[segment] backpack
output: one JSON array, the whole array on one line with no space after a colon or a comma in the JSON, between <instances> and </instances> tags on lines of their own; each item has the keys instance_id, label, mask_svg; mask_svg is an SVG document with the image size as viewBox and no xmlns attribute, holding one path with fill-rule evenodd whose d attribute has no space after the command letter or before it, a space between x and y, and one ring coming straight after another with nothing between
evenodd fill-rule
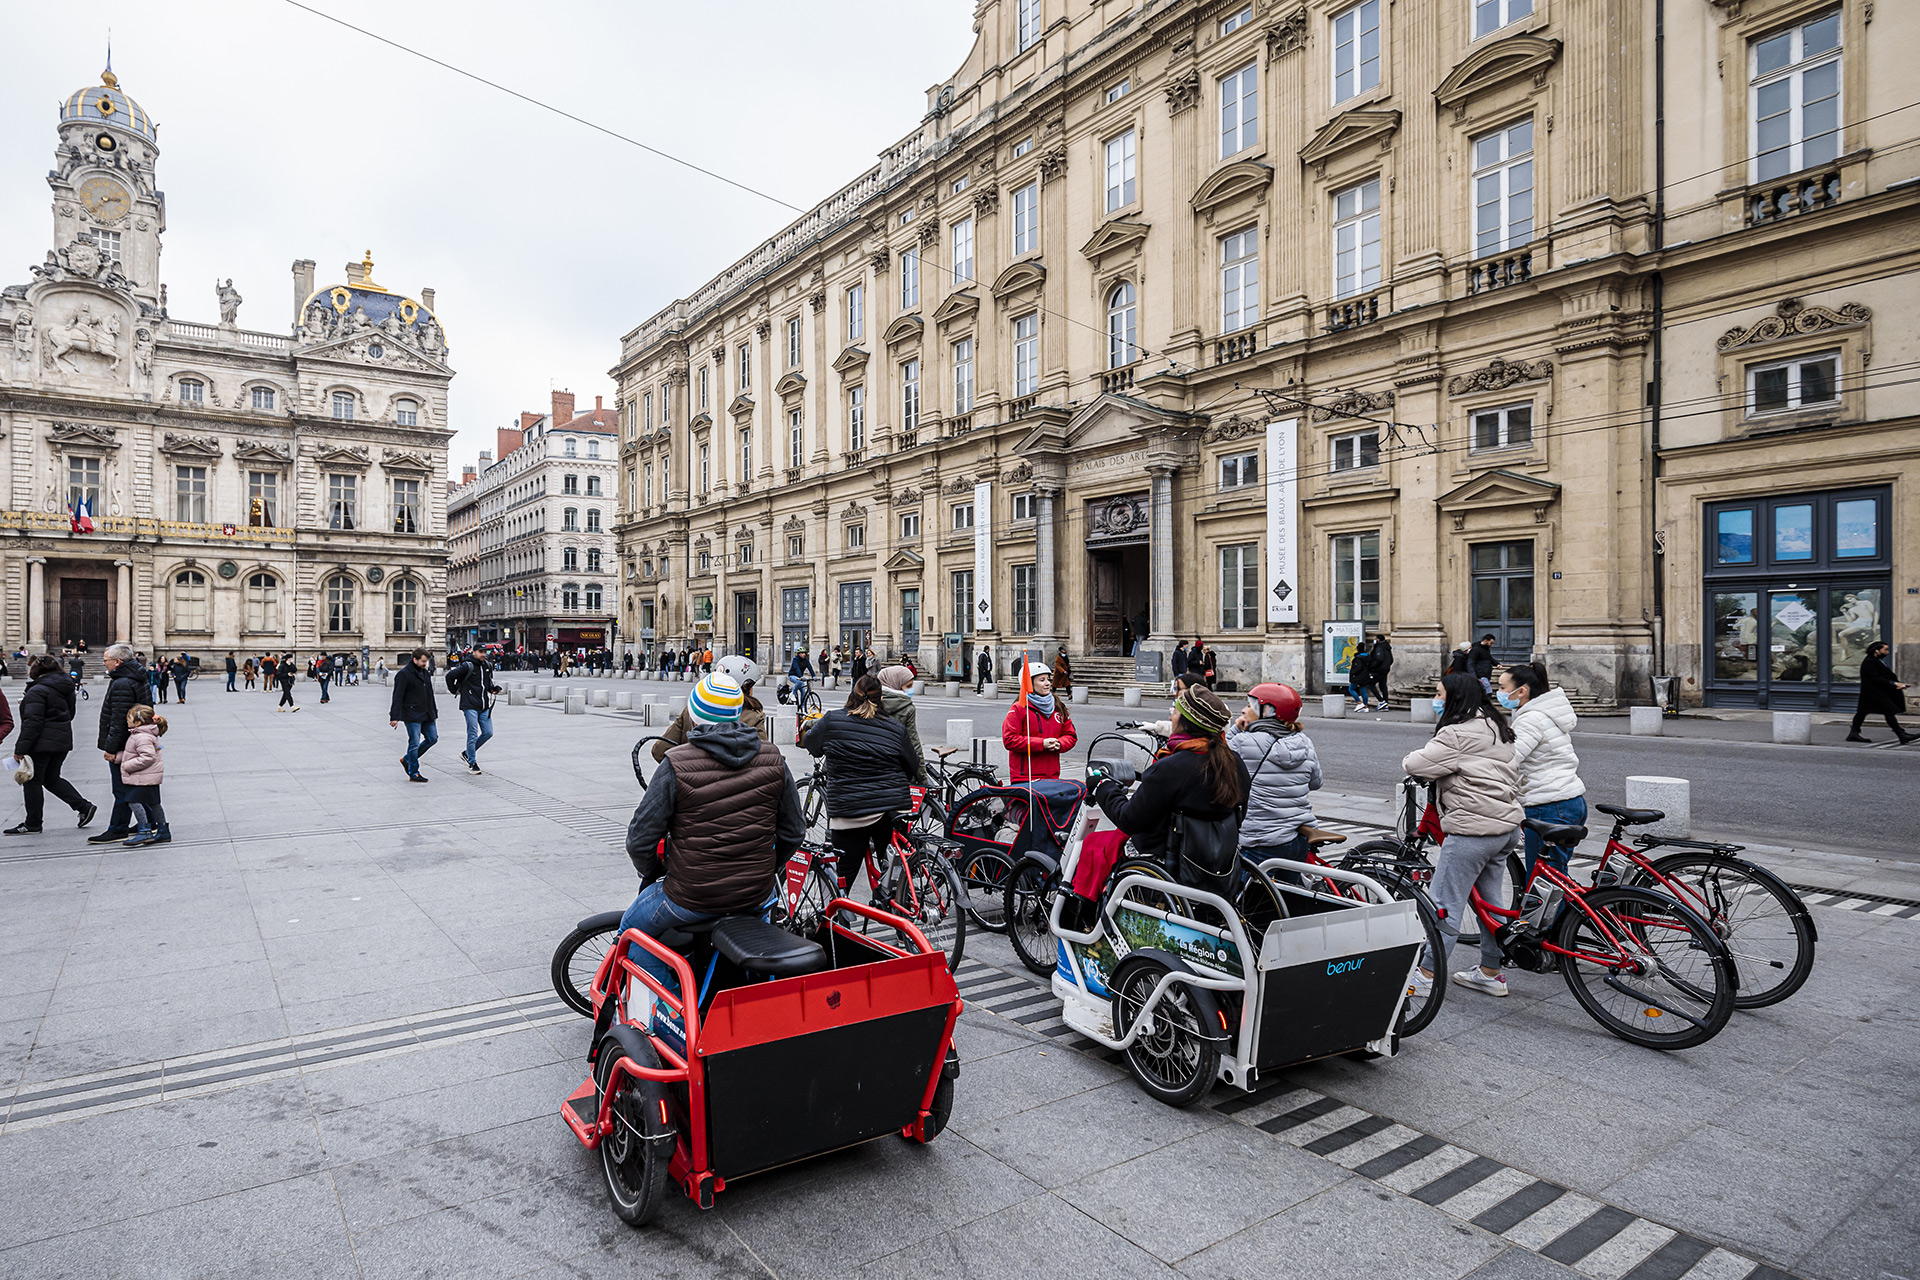
<instances>
[{"instance_id":1,"label":"backpack","mask_svg":"<svg viewBox=\"0 0 1920 1280\"><path fill-rule=\"evenodd\" d=\"M445 677L448 693L459 694L467 671L467 663L460 663L449 667Z\"/></svg>"},{"instance_id":2,"label":"backpack","mask_svg":"<svg viewBox=\"0 0 1920 1280\"><path fill-rule=\"evenodd\" d=\"M1173 869L1180 883L1225 897L1230 894L1239 844L1240 810L1218 818L1203 818L1175 811L1169 847Z\"/></svg>"}]
</instances>

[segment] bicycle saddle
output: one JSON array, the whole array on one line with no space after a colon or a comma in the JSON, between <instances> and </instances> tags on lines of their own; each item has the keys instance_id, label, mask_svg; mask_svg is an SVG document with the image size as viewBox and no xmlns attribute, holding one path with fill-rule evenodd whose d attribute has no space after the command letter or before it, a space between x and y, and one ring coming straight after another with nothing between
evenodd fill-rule
<instances>
[{"instance_id":1,"label":"bicycle saddle","mask_svg":"<svg viewBox=\"0 0 1920 1280\"><path fill-rule=\"evenodd\" d=\"M957 752L960 748L946 747L937 747L932 749L933 753L939 757L943 761L953 754Z\"/></svg>"},{"instance_id":2,"label":"bicycle saddle","mask_svg":"<svg viewBox=\"0 0 1920 1280\"><path fill-rule=\"evenodd\" d=\"M1601 803L1593 806L1596 810L1613 816L1630 825L1640 825L1661 821L1665 816L1664 811L1648 809L1635 809Z\"/></svg>"},{"instance_id":3,"label":"bicycle saddle","mask_svg":"<svg viewBox=\"0 0 1920 1280\"><path fill-rule=\"evenodd\" d=\"M711 927L711 939L716 950L747 974L773 978L798 976L827 968L827 956L819 944L755 917L738 916L724 918Z\"/></svg>"},{"instance_id":4,"label":"bicycle saddle","mask_svg":"<svg viewBox=\"0 0 1920 1280\"><path fill-rule=\"evenodd\" d=\"M1572 847L1577 844L1587 836L1587 829L1584 825L1552 823L1542 819L1526 819L1523 825L1537 834L1548 845Z\"/></svg>"},{"instance_id":5,"label":"bicycle saddle","mask_svg":"<svg viewBox=\"0 0 1920 1280\"><path fill-rule=\"evenodd\" d=\"M1347 835L1303 825L1298 830L1300 834L1305 836L1311 849L1323 846L1342 843L1348 839Z\"/></svg>"}]
</instances>

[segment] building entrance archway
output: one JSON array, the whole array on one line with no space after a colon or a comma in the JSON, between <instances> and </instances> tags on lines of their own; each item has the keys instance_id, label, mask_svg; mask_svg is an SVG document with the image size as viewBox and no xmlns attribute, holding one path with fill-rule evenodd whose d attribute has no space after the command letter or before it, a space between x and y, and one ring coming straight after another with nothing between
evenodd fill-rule
<instances>
[{"instance_id":1,"label":"building entrance archway","mask_svg":"<svg viewBox=\"0 0 1920 1280\"><path fill-rule=\"evenodd\" d=\"M1118 495L1090 502L1087 509L1088 583L1088 652L1091 656L1122 657L1134 652L1148 621L1151 586L1148 494L1138 493Z\"/></svg>"}]
</instances>

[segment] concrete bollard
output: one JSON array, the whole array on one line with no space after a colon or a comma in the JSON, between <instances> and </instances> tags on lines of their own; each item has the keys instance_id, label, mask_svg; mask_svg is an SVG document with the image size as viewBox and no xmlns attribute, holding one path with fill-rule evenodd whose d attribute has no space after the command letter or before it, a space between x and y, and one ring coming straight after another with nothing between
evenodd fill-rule
<instances>
[{"instance_id":1,"label":"concrete bollard","mask_svg":"<svg viewBox=\"0 0 1920 1280\"><path fill-rule=\"evenodd\" d=\"M945 745L951 747L968 748L974 740L974 722L970 719L947 719Z\"/></svg>"},{"instance_id":2,"label":"concrete bollard","mask_svg":"<svg viewBox=\"0 0 1920 1280\"><path fill-rule=\"evenodd\" d=\"M677 696L670 699L667 703L667 717L665 723L670 724L680 716L687 706L687 699L683 696Z\"/></svg>"},{"instance_id":3,"label":"concrete bollard","mask_svg":"<svg viewBox=\"0 0 1920 1280\"><path fill-rule=\"evenodd\" d=\"M911 683L910 690L910 696L917 697L921 696L925 693L927 685L924 680L915 680Z\"/></svg>"},{"instance_id":4,"label":"concrete bollard","mask_svg":"<svg viewBox=\"0 0 1920 1280\"><path fill-rule=\"evenodd\" d=\"M550 684L543 684L536 687L536 696L537 700L545 702L554 700L554 687Z\"/></svg>"},{"instance_id":5,"label":"concrete bollard","mask_svg":"<svg viewBox=\"0 0 1920 1280\"><path fill-rule=\"evenodd\" d=\"M633 709L633 694L629 691L621 691L614 695L614 709L622 711L629 711Z\"/></svg>"},{"instance_id":6,"label":"concrete bollard","mask_svg":"<svg viewBox=\"0 0 1920 1280\"><path fill-rule=\"evenodd\" d=\"M591 692L591 706L598 708L605 708L610 706L611 691L604 689L598 689Z\"/></svg>"},{"instance_id":7,"label":"concrete bollard","mask_svg":"<svg viewBox=\"0 0 1920 1280\"><path fill-rule=\"evenodd\" d=\"M587 703L585 695L581 693L570 693L565 700L564 713L568 715L584 715L587 708Z\"/></svg>"},{"instance_id":8,"label":"concrete bollard","mask_svg":"<svg viewBox=\"0 0 1920 1280\"><path fill-rule=\"evenodd\" d=\"M1329 693L1322 696L1322 717L1330 719L1342 719L1346 717L1346 695L1339 693Z\"/></svg>"},{"instance_id":9,"label":"concrete bollard","mask_svg":"<svg viewBox=\"0 0 1920 1280\"><path fill-rule=\"evenodd\" d=\"M1137 685L1128 685L1123 688L1123 707L1138 707L1142 705L1142 689Z\"/></svg>"},{"instance_id":10,"label":"concrete bollard","mask_svg":"<svg viewBox=\"0 0 1920 1280\"><path fill-rule=\"evenodd\" d=\"M950 698L954 698L958 697L960 692L961 682L957 680L947 680L944 685L945 695Z\"/></svg>"},{"instance_id":11,"label":"concrete bollard","mask_svg":"<svg viewBox=\"0 0 1920 1280\"><path fill-rule=\"evenodd\" d=\"M1410 718L1412 723L1421 724L1432 724L1438 721L1432 705L1431 696L1415 696L1412 700L1410 706Z\"/></svg>"},{"instance_id":12,"label":"concrete bollard","mask_svg":"<svg viewBox=\"0 0 1920 1280\"><path fill-rule=\"evenodd\" d=\"M996 699L999 695L999 687L997 682L993 681L989 681L985 683L980 695L988 699Z\"/></svg>"},{"instance_id":13,"label":"concrete bollard","mask_svg":"<svg viewBox=\"0 0 1920 1280\"><path fill-rule=\"evenodd\" d=\"M1089 697L1090 691L1085 685L1074 686L1072 693L1072 701L1076 704L1083 704L1087 702Z\"/></svg>"},{"instance_id":14,"label":"concrete bollard","mask_svg":"<svg viewBox=\"0 0 1920 1280\"><path fill-rule=\"evenodd\" d=\"M777 746L791 746L797 744L797 734L799 718L796 712L780 711L769 711L766 716L772 742Z\"/></svg>"},{"instance_id":15,"label":"concrete bollard","mask_svg":"<svg viewBox=\"0 0 1920 1280\"><path fill-rule=\"evenodd\" d=\"M1662 708L1655 706L1647 707L1635 706L1630 708L1630 735L1635 736L1664 736L1664 718Z\"/></svg>"},{"instance_id":16,"label":"concrete bollard","mask_svg":"<svg viewBox=\"0 0 1920 1280\"><path fill-rule=\"evenodd\" d=\"M1811 712L1775 711L1772 716L1773 728L1772 740L1776 743L1804 745L1810 745L1812 740L1812 729Z\"/></svg>"},{"instance_id":17,"label":"concrete bollard","mask_svg":"<svg viewBox=\"0 0 1920 1280\"><path fill-rule=\"evenodd\" d=\"M508 690L508 701L510 706L523 705L528 701L524 686L516 685Z\"/></svg>"},{"instance_id":18,"label":"concrete bollard","mask_svg":"<svg viewBox=\"0 0 1920 1280\"><path fill-rule=\"evenodd\" d=\"M1659 823L1634 829L1657 835L1684 839L1690 836L1690 783L1687 779L1661 776L1629 776L1625 779L1624 796L1626 807L1660 810L1666 815Z\"/></svg>"}]
</instances>

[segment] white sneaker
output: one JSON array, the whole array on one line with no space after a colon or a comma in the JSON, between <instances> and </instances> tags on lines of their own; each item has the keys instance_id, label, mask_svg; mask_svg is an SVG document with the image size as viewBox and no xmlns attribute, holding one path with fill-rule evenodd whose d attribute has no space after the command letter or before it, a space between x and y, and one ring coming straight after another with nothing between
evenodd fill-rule
<instances>
[{"instance_id":1,"label":"white sneaker","mask_svg":"<svg viewBox=\"0 0 1920 1280\"><path fill-rule=\"evenodd\" d=\"M1510 993L1503 974L1488 977L1477 965L1465 970L1454 974L1452 979L1454 983L1495 997L1505 997Z\"/></svg>"},{"instance_id":2,"label":"white sneaker","mask_svg":"<svg viewBox=\"0 0 1920 1280\"><path fill-rule=\"evenodd\" d=\"M1417 999L1425 999L1430 995L1433 987L1433 980L1431 976L1422 973L1417 968L1412 971L1408 984L1407 995Z\"/></svg>"}]
</instances>

